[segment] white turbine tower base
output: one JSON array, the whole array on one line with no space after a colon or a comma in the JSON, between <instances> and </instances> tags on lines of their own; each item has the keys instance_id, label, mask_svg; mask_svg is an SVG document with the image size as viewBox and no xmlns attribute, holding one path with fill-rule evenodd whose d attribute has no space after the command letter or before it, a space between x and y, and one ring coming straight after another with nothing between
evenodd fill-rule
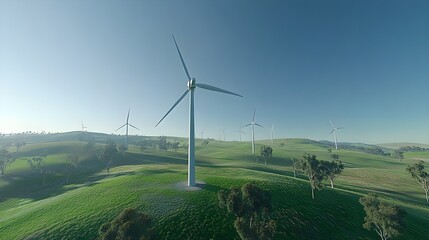
<instances>
[{"instance_id":1,"label":"white turbine tower base","mask_svg":"<svg viewBox=\"0 0 429 240\"><path fill-rule=\"evenodd\" d=\"M125 147L128 148L128 130L129 126L130 126L138 130L139 130L138 128L129 123L130 107L128 113L126 123L117 129L116 128L115 132L119 130L125 126L126 126L126 140Z\"/></svg>"},{"instance_id":2,"label":"white turbine tower base","mask_svg":"<svg viewBox=\"0 0 429 240\"><path fill-rule=\"evenodd\" d=\"M332 130L330 134L330 135L334 134L334 141L336 150L338 149L337 140L337 136L336 131L340 129L343 129L343 127L335 127L331 120L330 119L330 123L333 129Z\"/></svg>"},{"instance_id":3,"label":"white turbine tower base","mask_svg":"<svg viewBox=\"0 0 429 240\"><path fill-rule=\"evenodd\" d=\"M163 120L176 106L187 94L190 90L189 113L189 131L188 154L188 186L195 186L196 181L195 180L195 134L194 111L194 91L196 87L208 90L229 94L234 95L241 97L241 95L231 92L212 86L204 84L197 84L195 78L191 78L178 46L173 35L173 39L185 72L188 78L187 89L183 92L181 96L169 110L161 119L156 125L157 127Z\"/></svg>"},{"instance_id":4,"label":"white turbine tower base","mask_svg":"<svg viewBox=\"0 0 429 240\"><path fill-rule=\"evenodd\" d=\"M263 128L263 126L255 122L255 114L256 110L254 110L253 118L252 119L251 123L244 125L243 128L248 126L252 126L252 154L255 154L255 135L254 131L255 125Z\"/></svg>"}]
</instances>

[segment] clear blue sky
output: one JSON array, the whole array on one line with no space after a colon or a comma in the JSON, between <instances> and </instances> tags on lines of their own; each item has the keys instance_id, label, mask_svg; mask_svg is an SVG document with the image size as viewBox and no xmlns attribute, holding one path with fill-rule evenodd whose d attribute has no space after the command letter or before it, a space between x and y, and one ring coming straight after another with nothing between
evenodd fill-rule
<instances>
[{"instance_id":1,"label":"clear blue sky","mask_svg":"<svg viewBox=\"0 0 429 240\"><path fill-rule=\"evenodd\" d=\"M44 131L57 132L80 130L81 119L90 131L111 133L125 122L127 111L131 107L130 122L142 131L130 130L130 134L188 136L188 97L155 129L156 124L186 88L186 78L170 34L175 36L191 74L198 82L218 86L245 96L241 98L198 89L195 94L196 108L196 134L199 138L203 129L205 137L220 138L224 129L228 140L237 140L239 126L249 122L256 107L256 122L267 127L256 131L256 139L267 139L270 135L268 128L275 122L275 137L299 137L320 140L331 139L329 119L344 129L338 133L340 141L375 143L388 142L408 142L429 143L429 1L423 0L382 1L364 0L216 1L0 1L0 132Z\"/></svg>"}]
</instances>

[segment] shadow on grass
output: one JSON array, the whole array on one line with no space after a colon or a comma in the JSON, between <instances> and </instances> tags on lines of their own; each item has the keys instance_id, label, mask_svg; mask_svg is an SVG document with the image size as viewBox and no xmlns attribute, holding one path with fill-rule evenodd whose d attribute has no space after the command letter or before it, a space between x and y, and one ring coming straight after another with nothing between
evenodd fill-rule
<instances>
[{"instance_id":1,"label":"shadow on grass","mask_svg":"<svg viewBox=\"0 0 429 240\"><path fill-rule=\"evenodd\" d=\"M22 171L10 173L6 173L2 178L5 182L4 186L0 187L0 203L13 198L23 198L39 200L59 195L71 190L83 187L93 186L99 183L100 180L104 179L136 174L134 171L113 173L108 174L104 173L105 169L105 164L94 159L94 155L89 159L83 160L80 164L76 172L71 174L69 180L69 185L65 184L67 163L53 164L48 165L48 172L46 176L46 184L42 185L42 175L36 173L28 169ZM112 164L111 168L122 166L131 165L158 164L156 165L171 164L186 164L186 160L181 158L143 153L142 154L126 152L117 155L117 157ZM159 169L157 170L145 170L143 174L159 174L173 172L170 170ZM171 153L167 151L166 155Z\"/></svg>"}]
</instances>

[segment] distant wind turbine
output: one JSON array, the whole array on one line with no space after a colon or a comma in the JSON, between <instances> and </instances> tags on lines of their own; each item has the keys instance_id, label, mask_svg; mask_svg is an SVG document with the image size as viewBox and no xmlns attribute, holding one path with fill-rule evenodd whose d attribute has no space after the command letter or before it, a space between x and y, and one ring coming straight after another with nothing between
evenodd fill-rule
<instances>
[{"instance_id":1,"label":"distant wind turbine","mask_svg":"<svg viewBox=\"0 0 429 240\"><path fill-rule=\"evenodd\" d=\"M225 130L222 130L223 137L223 141L225 141Z\"/></svg>"},{"instance_id":2,"label":"distant wind turbine","mask_svg":"<svg viewBox=\"0 0 429 240\"><path fill-rule=\"evenodd\" d=\"M173 35L173 39L178 53L185 72L188 79L187 84L187 88L182 94L179 98L174 104L155 126L158 126L163 120L190 91L189 112L189 133L188 156L188 186L195 186L195 138L194 115L194 92L197 87L200 88L213 91L229 94L237 96L242 97L241 95L228 91L212 86L200 83L196 83L196 79L191 77L189 73L176 41Z\"/></svg>"},{"instance_id":3,"label":"distant wind turbine","mask_svg":"<svg viewBox=\"0 0 429 240\"><path fill-rule=\"evenodd\" d=\"M334 125L330 119L330 123L333 129L332 130L330 134L330 135L334 134L335 148L338 149L337 142L337 138L336 131L340 129L343 129L343 127L338 127L338 128L334 126Z\"/></svg>"},{"instance_id":4,"label":"distant wind turbine","mask_svg":"<svg viewBox=\"0 0 429 240\"><path fill-rule=\"evenodd\" d=\"M125 145L128 149L128 127L130 126L138 130L141 130L129 123L130 107L128 113L127 117L126 122L126 123L117 129L116 128L115 132L119 130L125 126L126 126L126 143Z\"/></svg>"},{"instance_id":5,"label":"distant wind turbine","mask_svg":"<svg viewBox=\"0 0 429 240\"><path fill-rule=\"evenodd\" d=\"M204 139L204 128L201 133L201 138Z\"/></svg>"},{"instance_id":6,"label":"distant wind turbine","mask_svg":"<svg viewBox=\"0 0 429 240\"><path fill-rule=\"evenodd\" d=\"M275 142L273 140L274 127L274 123L273 122L271 129L270 128L271 134L271 143Z\"/></svg>"},{"instance_id":7,"label":"distant wind turbine","mask_svg":"<svg viewBox=\"0 0 429 240\"><path fill-rule=\"evenodd\" d=\"M84 125L82 121L81 120L82 132L85 132L85 129L87 129L86 125L85 127Z\"/></svg>"},{"instance_id":8,"label":"distant wind turbine","mask_svg":"<svg viewBox=\"0 0 429 240\"><path fill-rule=\"evenodd\" d=\"M239 131L239 135L240 143L242 140L242 134L247 135L243 130L242 132L242 128L240 123L240 127L238 133Z\"/></svg>"},{"instance_id":9,"label":"distant wind turbine","mask_svg":"<svg viewBox=\"0 0 429 240\"><path fill-rule=\"evenodd\" d=\"M255 114L256 110L254 110L253 118L252 119L251 123L244 125L243 128L248 126L252 126L252 154L255 154L255 145L254 134L254 130L255 126L258 126L263 128L263 126L255 122Z\"/></svg>"}]
</instances>

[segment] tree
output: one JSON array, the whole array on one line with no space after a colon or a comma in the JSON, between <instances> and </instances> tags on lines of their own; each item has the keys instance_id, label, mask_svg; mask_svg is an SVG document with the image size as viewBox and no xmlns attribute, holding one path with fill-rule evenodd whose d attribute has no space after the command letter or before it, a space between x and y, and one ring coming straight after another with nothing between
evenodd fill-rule
<instances>
[{"instance_id":1,"label":"tree","mask_svg":"<svg viewBox=\"0 0 429 240\"><path fill-rule=\"evenodd\" d=\"M315 199L314 192L315 189L320 190L322 187L322 181L324 176L323 173L323 169L319 160L318 161L315 155L305 154L307 155L304 155L299 164L300 170L304 172L307 176L309 180L311 188L312 194L312 199Z\"/></svg>"},{"instance_id":2,"label":"tree","mask_svg":"<svg viewBox=\"0 0 429 240\"><path fill-rule=\"evenodd\" d=\"M267 146L262 146L260 150L260 157L264 160L265 164L266 167L267 164L267 160L272 158L272 154L273 150L271 147Z\"/></svg>"},{"instance_id":3,"label":"tree","mask_svg":"<svg viewBox=\"0 0 429 240\"><path fill-rule=\"evenodd\" d=\"M299 159L293 158L292 157L293 168L294 178L296 178L296 172L300 169L302 168L300 167L301 161Z\"/></svg>"},{"instance_id":4,"label":"tree","mask_svg":"<svg viewBox=\"0 0 429 240\"><path fill-rule=\"evenodd\" d=\"M420 161L411 166L408 166L406 169L417 182L421 185L425 192L426 201L429 202L428 196L429 188L429 173L425 170L424 163L423 161Z\"/></svg>"},{"instance_id":5,"label":"tree","mask_svg":"<svg viewBox=\"0 0 429 240\"><path fill-rule=\"evenodd\" d=\"M160 136L158 140L158 146L159 150L167 150L167 140L165 136Z\"/></svg>"},{"instance_id":6,"label":"tree","mask_svg":"<svg viewBox=\"0 0 429 240\"><path fill-rule=\"evenodd\" d=\"M122 153L123 153L128 150L128 147L123 144L121 144L117 146L118 151Z\"/></svg>"},{"instance_id":7,"label":"tree","mask_svg":"<svg viewBox=\"0 0 429 240\"><path fill-rule=\"evenodd\" d=\"M42 176L42 184L45 185L46 181L47 168L47 164L44 161L47 156L46 154L35 157L31 157L33 158L27 160L28 163L31 169L37 173Z\"/></svg>"},{"instance_id":8,"label":"tree","mask_svg":"<svg viewBox=\"0 0 429 240\"><path fill-rule=\"evenodd\" d=\"M78 167L79 163L79 158L77 154L70 154L69 156L68 154L66 161L67 165L66 170L66 186L69 182L69 178L72 172Z\"/></svg>"},{"instance_id":9,"label":"tree","mask_svg":"<svg viewBox=\"0 0 429 240\"><path fill-rule=\"evenodd\" d=\"M241 239L252 240L257 240L262 239L267 240L272 238L275 232L276 226L275 221L271 220L270 214L271 208L271 197L269 192L263 190L251 183L246 183L241 188L237 187L232 187L229 193L223 190L219 191L218 194L219 203L220 207L225 208L236 217L234 225Z\"/></svg>"},{"instance_id":10,"label":"tree","mask_svg":"<svg viewBox=\"0 0 429 240\"><path fill-rule=\"evenodd\" d=\"M112 142L110 142L104 147L104 151L103 149L98 149L96 153L98 160L105 162L106 166L106 169L107 173L110 173L110 166L114 159L118 151L118 148L116 144Z\"/></svg>"},{"instance_id":11,"label":"tree","mask_svg":"<svg viewBox=\"0 0 429 240\"><path fill-rule=\"evenodd\" d=\"M342 172L344 168L344 166L341 161L330 161L332 162L326 161L321 161L321 165L324 177L330 180L331 186L331 188L334 188L334 181Z\"/></svg>"},{"instance_id":12,"label":"tree","mask_svg":"<svg viewBox=\"0 0 429 240\"><path fill-rule=\"evenodd\" d=\"M401 160L404 159L404 156L402 151L395 149L393 155L391 155L395 158L397 158Z\"/></svg>"},{"instance_id":13,"label":"tree","mask_svg":"<svg viewBox=\"0 0 429 240\"><path fill-rule=\"evenodd\" d=\"M386 240L393 237L400 235L405 228L405 216L406 212L402 209L397 206L384 202L379 201L376 195L370 194L366 196L359 199L360 204L363 205L366 215L364 221L363 227L369 230L374 229L381 238L382 240Z\"/></svg>"},{"instance_id":14,"label":"tree","mask_svg":"<svg viewBox=\"0 0 429 240\"><path fill-rule=\"evenodd\" d=\"M177 151L179 147L180 142L174 142L171 144L171 148L175 151Z\"/></svg>"},{"instance_id":15,"label":"tree","mask_svg":"<svg viewBox=\"0 0 429 240\"><path fill-rule=\"evenodd\" d=\"M335 160L338 160L339 159L339 155L337 154L331 154L331 158Z\"/></svg>"},{"instance_id":16,"label":"tree","mask_svg":"<svg viewBox=\"0 0 429 240\"><path fill-rule=\"evenodd\" d=\"M26 144L26 142L22 141L18 141L18 143L17 141L15 145L16 147L16 151L17 153L20 149L20 148L25 146Z\"/></svg>"},{"instance_id":17,"label":"tree","mask_svg":"<svg viewBox=\"0 0 429 240\"><path fill-rule=\"evenodd\" d=\"M155 233L151 217L132 208L125 209L112 221L104 224L100 227L99 232L98 240L146 240L155 239Z\"/></svg>"},{"instance_id":18,"label":"tree","mask_svg":"<svg viewBox=\"0 0 429 240\"><path fill-rule=\"evenodd\" d=\"M2 148L0 151L0 175L4 175L4 173L6 169L10 164L13 160L9 152L6 148Z\"/></svg>"}]
</instances>

